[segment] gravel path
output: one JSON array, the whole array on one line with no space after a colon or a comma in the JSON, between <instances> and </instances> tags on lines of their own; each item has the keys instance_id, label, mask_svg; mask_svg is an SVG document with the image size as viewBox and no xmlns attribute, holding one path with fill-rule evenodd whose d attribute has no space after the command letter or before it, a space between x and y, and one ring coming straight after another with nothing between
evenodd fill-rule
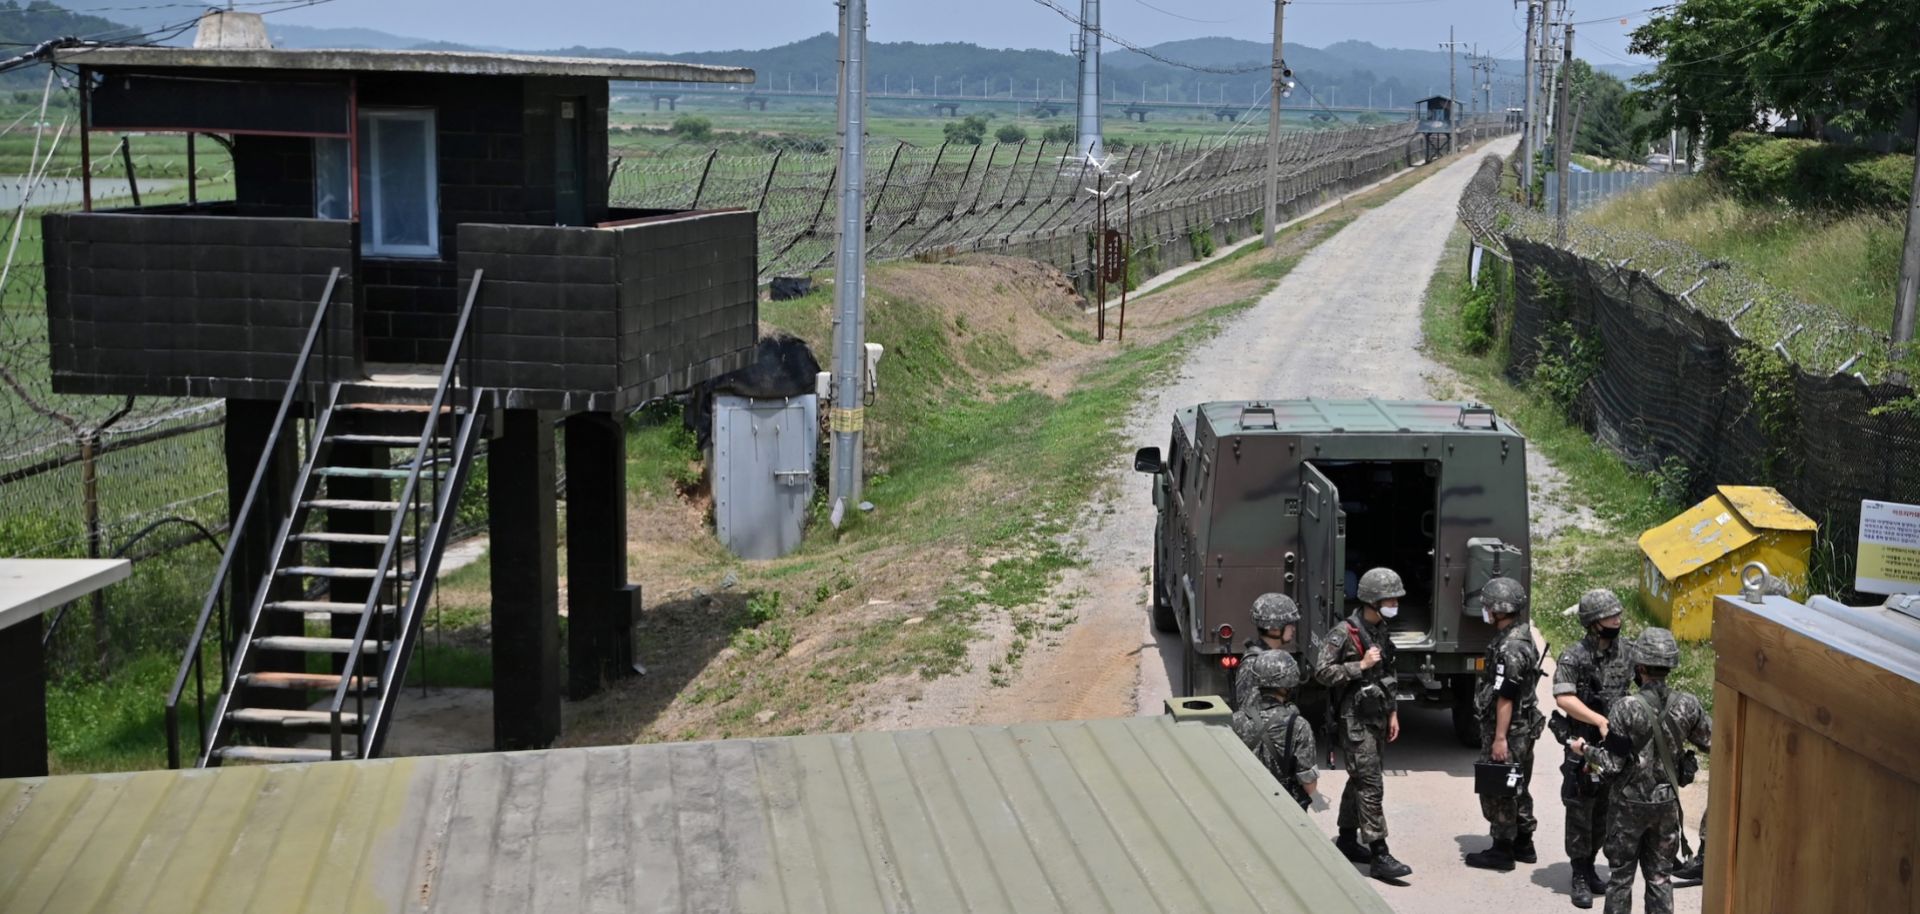
<instances>
[{"instance_id":1,"label":"gravel path","mask_svg":"<svg viewBox=\"0 0 1920 914\"><path fill-rule=\"evenodd\" d=\"M1476 153L1453 163L1382 206L1368 212L1309 254L1272 292L1190 356L1177 380L1144 400L1129 421L1126 448L1114 458L1112 500L1089 512L1080 536L1089 565L1064 583L1062 592L1078 595L1078 618L1057 647L1031 655L1013 685L978 698L977 723L1160 713L1180 660L1176 639L1153 634L1144 609L1154 517L1148 479L1129 471L1133 447L1166 445L1172 411L1205 400L1299 397L1417 398L1465 394L1457 378L1422 352L1419 316L1423 295L1454 224L1456 200L1482 158ZM1485 827L1470 785L1473 754L1454 743L1447 711L1403 711L1403 737L1388 752L1387 811L1395 854L1416 868L1406 887L1380 886L1395 910L1433 914L1570 909L1565 895L1569 869L1559 845L1563 818L1558 798L1557 747L1546 746L1536 763L1541 862L1504 875L1466 869L1460 854L1485 846ZM1529 451L1535 540L1583 523L1585 512L1567 503L1562 477L1542 457ZM1335 830L1335 809L1322 803L1311 815L1331 837ZM1324 772L1321 789L1337 800L1345 772ZM1698 911L1699 891L1679 890L1678 911ZM1509 152L1514 142L1500 139L1484 151ZM1542 704L1551 707L1543 680Z\"/></svg>"}]
</instances>

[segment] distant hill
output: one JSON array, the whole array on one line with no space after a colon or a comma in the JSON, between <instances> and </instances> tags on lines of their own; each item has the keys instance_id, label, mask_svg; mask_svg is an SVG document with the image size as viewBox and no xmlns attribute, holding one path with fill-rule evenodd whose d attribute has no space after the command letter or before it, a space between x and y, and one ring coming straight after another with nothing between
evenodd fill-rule
<instances>
[{"instance_id":1,"label":"distant hill","mask_svg":"<svg viewBox=\"0 0 1920 914\"><path fill-rule=\"evenodd\" d=\"M876 42L870 46L869 74L874 89L949 94L1031 97L1073 97L1078 62L1068 53L1047 49L992 49L961 43ZM1143 96L1251 107L1267 87L1270 44L1222 36L1165 42L1149 48L1153 55L1188 66L1172 66L1131 50L1113 50L1103 55L1103 82L1109 97L1127 99ZM1448 92L1448 56L1440 51L1381 48L1363 41L1344 41L1320 49L1288 44L1285 56L1300 85L1287 105L1366 104L1404 108L1420 97ZM727 64L754 68L762 85L795 89L832 86L837 68L837 39L828 32L777 47L664 54L585 46L543 50L538 53ZM21 14L42 18L12 21L18 43L34 36L92 33L117 28L124 34L185 22L195 11L173 4L128 5L127 0L65 0L64 6L77 11L99 10L126 24L125 28L97 17L74 16L55 9ZM302 48L441 49L498 50L403 36L365 28L319 28L281 24L268 16L269 34L278 46ZM1497 60L1492 105L1505 106L1509 87L1518 103L1521 68L1519 60ZM1455 61L1460 96L1475 98L1472 75L1463 56ZM1595 67L1626 79L1643 68L1611 64ZM193 39L190 29L172 40L183 45Z\"/></svg>"}]
</instances>

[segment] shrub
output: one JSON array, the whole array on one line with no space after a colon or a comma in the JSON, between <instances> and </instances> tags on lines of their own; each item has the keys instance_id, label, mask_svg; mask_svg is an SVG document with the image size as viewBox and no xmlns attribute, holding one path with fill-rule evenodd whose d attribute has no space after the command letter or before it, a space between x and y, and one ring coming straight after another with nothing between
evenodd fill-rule
<instances>
[{"instance_id":1,"label":"shrub","mask_svg":"<svg viewBox=\"0 0 1920 914\"><path fill-rule=\"evenodd\" d=\"M984 140L987 132L987 119L979 115L969 115L961 120L948 123L943 126L943 134L946 142L979 146Z\"/></svg>"},{"instance_id":2,"label":"shrub","mask_svg":"<svg viewBox=\"0 0 1920 914\"><path fill-rule=\"evenodd\" d=\"M1060 124L1047 128L1041 135L1042 140L1048 143L1073 143L1077 138L1077 132L1075 126L1071 124Z\"/></svg>"},{"instance_id":3,"label":"shrub","mask_svg":"<svg viewBox=\"0 0 1920 914\"><path fill-rule=\"evenodd\" d=\"M1760 202L1829 209L1888 209L1906 206L1912 187L1915 160L1909 155L1875 153L1869 150L1802 139L1765 137L1753 134L1737 134L1708 154L1708 173L1735 194Z\"/></svg>"},{"instance_id":4,"label":"shrub","mask_svg":"<svg viewBox=\"0 0 1920 914\"><path fill-rule=\"evenodd\" d=\"M1495 341L1497 333L1496 293L1492 282L1483 281L1477 285L1470 285L1463 298L1459 315L1462 345L1470 354L1481 355L1488 351Z\"/></svg>"},{"instance_id":5,"label":"shrub","mask_svg":"<svg viewBox=\"0 0 1920 914\"><path fill-rule=\"evenodd\" d=\"M1541 341L1541 351L1534 368L1533 381L1570 421L1579 421L1578 405L1585 388L1598 374L1602 356L1602 347L1598 339L1581 335L1572 323L1562 322L1549 331Z\"/></svg>"},{"instance_id":6,"label":"shrub","mask_svg":"<svg viewBox=\"0 0 1920 914\"><path fill-rule=\"evenodd\" d=\"M1022 127L1015 124L1004 124L994 132L995 138L1002 144L1015 144L1025 142L1028 138L1028 132Z\"/></svg>"},{"instance_id":7,"label":"shrub","mask_svg":"<svg viewBox=\"0 0 1920 914\"><path fill-rule=\"evenodd\" d=\"M685 140L698 142L710 139L712 134L712 124L707 118L689 114L677 117L673 122L670 128L671 133Z\"/></svg>"}]
</instances>

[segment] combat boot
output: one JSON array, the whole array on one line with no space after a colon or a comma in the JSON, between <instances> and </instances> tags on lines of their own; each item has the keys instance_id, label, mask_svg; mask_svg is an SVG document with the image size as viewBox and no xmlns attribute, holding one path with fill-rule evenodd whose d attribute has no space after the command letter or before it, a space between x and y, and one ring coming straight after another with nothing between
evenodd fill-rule
<instances>
[{"instance_id":1,"label":"combat boot","mask_svg":"<svg viewBox=\"0 0 1920 914\"><path fill-rule=\"evenodd\" d=\"M1369 850L1358 842L1356 831L1351 829L1341 829L1335 843L1337 849L1350 861L1356 863L1370 863L1373 858Z\"/></svg>"},{"instance_id":2,"label":"combat boot","mask_svg":"<svg viewBox=\"0 0 1920 914\"><path fill-rule=\"evenodd\" d=\"M1537 852L1533 840L1532 832L1520 832L1512 844L1511 852L1514 860L1520 863L1533 864L1538 862Z\"/></svg>"},{"instance_id":3,"label":"combat boot","mask_svg":"<svg viewBox=\"0 0 1920 914\"><path fill-rule=\"evenodd\" d=\"M1572 903L1576 908L1591 909L1594 903L1592 891L1594 872L1590 864L1585 864L1575 860L1572 865Z\"/></svg>"},{"instance_id":4,"label":"combat boot","mask_svg":"<svg viewBox=\"0 0 1920 914\"><path fill-rule=\"evenodd\" d=\"M1371 863L1369 874L1371 878L1386 880L1400 879L1411 874L1412 868L1394 858L1391 854L1385 840L1374 841L1371 847Z\"/></svg>"},{"instance_id":5,"label":"combat boot","mask_svg":"<svg viewBox=\"0 0 1920 914\"><path fill-rule=\"evenodd\" d=\"M1683 883L1690 885L1699 883L1703 880L1704 858L1705 848L1703 844L1688 862L1673 870L1671 876L1676 885Z\"/></svg>"},{"instance_id":6,"label":"combat boot","mask_svg":"<svg viewBox=\"0 0 1920 914\"><path fill-rule=\"evenodd\" d=\"M1514 841L1506 839L1495 839L1491 847L1486 850L1470 853L1465 856L1466 865L1473 868L1501 871L1512 871L1515 867Z\"/></svg>"}]
</instances>

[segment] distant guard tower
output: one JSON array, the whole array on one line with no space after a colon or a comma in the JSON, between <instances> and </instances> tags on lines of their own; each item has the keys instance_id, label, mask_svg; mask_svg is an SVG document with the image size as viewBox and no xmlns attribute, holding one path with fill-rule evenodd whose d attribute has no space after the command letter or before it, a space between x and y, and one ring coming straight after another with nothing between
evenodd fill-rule
<instances>
[{"instance_id":1,"label":"distant guard tower","mask_svg":"<svg viewBox=\"0 0 1920 914\"><path fill-rule=\"evenodd\" d=\"M490 524L495 745L502 750L546 746L559 733L562 687L579 699L632 667L627 647L638 591L627 579L623 413L648 400L746 365L757 335L755 214L621 210L607 200L609 80L751 83L751 70L687 64L463 52L287 50L236 39L240 23L221 22L222 40L197 47L89 47L57 52L58 64L78 72L83 162L89 131L187 133L213 135L232 151L231 199L204 200L190 181L184 202L96 212L88 184L85 211L43 217L53 385L62 394L223 397L231 536L165 708L174 766L379 755L465 485L484 442ZM556 424L563 428L567 485L568 679L562 683L556 512ZM291 748L275 735L304 730L330 733L330 749Z\"/></svg>"},{"instance_id":2,"label":"distant guard tower","mask_svg":"<svg viewBox=\"0 0 1920 914\"><path fill-rule=\"evenodd\" d=\"M1458 106L1456 100L1442 96L1434 96L1416 102L1417 131L1423 138L1426 161L1430 162L1453 151Z\"/></svg>"}]
</instances>

